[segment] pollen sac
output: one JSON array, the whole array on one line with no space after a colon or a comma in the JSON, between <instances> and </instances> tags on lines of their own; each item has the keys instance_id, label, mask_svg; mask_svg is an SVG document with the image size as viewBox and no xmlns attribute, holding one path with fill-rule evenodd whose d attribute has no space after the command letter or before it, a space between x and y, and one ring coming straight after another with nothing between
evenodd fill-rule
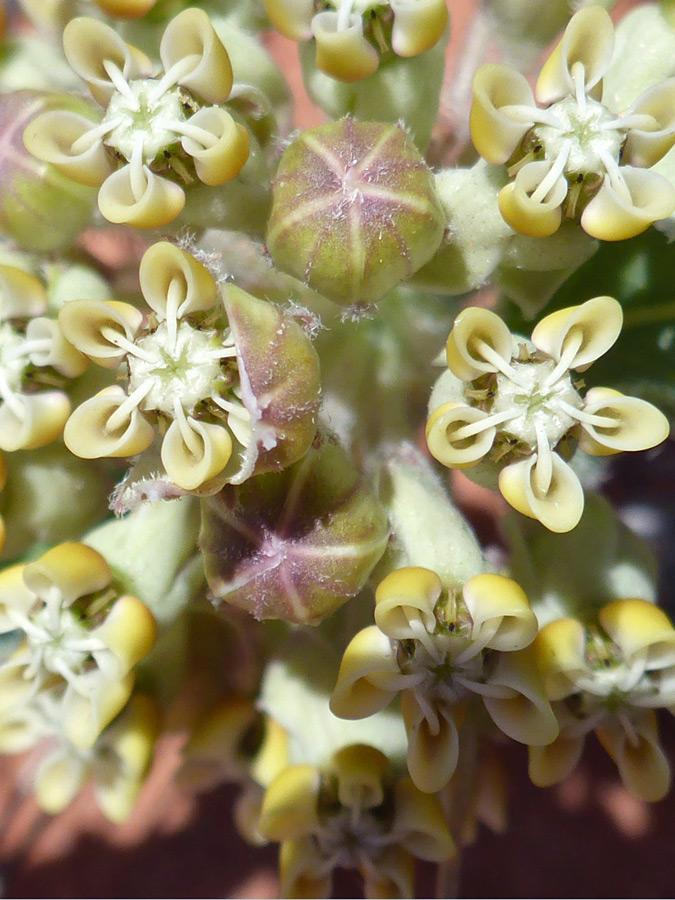
<instances>
[{"instance_id":1,"label":"pollen sac","mask_svg":"<svg viewBox=\"0 0 675 900\"><path fill-rule=\"evenodd\" d=\"M295 623L317 623L359 592L384 551L388 538L388 525L384 511L342 449L331 438L324 441L284 473L259 476L238 487L227 487L217 495L204 501L200 542L209 586L219 610L229 603L249 611L258 619L276 618Z\"/></svg>"},{"instance_id":2,"label":"pollen sac","mask_svg":"<svg viewBox=\"0 0 675 900\"><path fill-rule=\"evenodd\" d=\"M340 305L362 307L373 303L428 262L440 245L446 220L435 189L432 173L404 130L400 127L346 119L306 131L284 152L273 186L273 200L266 242L275 264Z\"/></svg>"}]
</instances>

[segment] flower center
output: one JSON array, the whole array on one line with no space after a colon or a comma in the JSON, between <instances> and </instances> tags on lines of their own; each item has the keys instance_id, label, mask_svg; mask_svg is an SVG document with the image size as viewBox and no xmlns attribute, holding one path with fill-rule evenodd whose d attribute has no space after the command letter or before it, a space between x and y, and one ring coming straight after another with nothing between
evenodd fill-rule
<instances>
[{"instance_id":1,"label":"flower center","mask_svg":"<svg viewBox=\"0 0 675 900\"><path fill-rule=\"evenodd\" d=\"M175 145L180 136L172 126L175 122L184 123L187 119L185 106L186 96L180 89L166 90L158 95L158 82L149 78L128 82L128 93L115 92L110 101L102 125L113 126L103 142L130 162L134 148L141 142L144 163L151 165L162 152Z\"/></svg>"}]
</instances>

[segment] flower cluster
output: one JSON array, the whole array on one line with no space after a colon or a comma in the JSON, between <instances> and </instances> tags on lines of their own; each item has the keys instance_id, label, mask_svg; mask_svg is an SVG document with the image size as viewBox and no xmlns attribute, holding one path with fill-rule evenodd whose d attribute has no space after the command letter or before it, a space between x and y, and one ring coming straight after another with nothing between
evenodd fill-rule
<instances>
[{"instance_id":1,"label":"flower cluster","mask_svg":"<svg viewBox=\"0 0 675 900\"><path fill-rule=\"evenodd\" d=\"M124 42L112 28L94 19L76 18L69 22L64 32L64 50L73 69L84 79L94 99L106 112L101 120L68 110L51 110L36 117L25 131L24 140L31 153L81 184L99 187L98 202L101 213L109 222L130 224L138 228L155 228L169 223L179 215L185 203L184 187L197 180L212 186L221 185L238 175L249 157L249 133L222 106L230 94L233 79L230 59L205 12L192 7L177 15L164 30L159 53L165 71L152 78L153 64L142 52Z\"/></svg>"},{"instance_id":2,"label":"flower cluster","mask_svg":"<svg viewBox=\"0 0 675 900\"><path fill-rule=\"evenodd\" d=\"M476 149L490 164L506 164L513 180L501 190L498 200L501 213L510 226L522 234L541 238L557 231L564 217L580 221L581 227L592 236L609 242L636 236L654 222L671 214L675 208L675 190L666 177L649 170L675 145L675 78L648 88L621 116L602 104L603 79L614 54L614 28L607 12L601 6L586 6L572 17L562 38L539 74L534 95L524 75L505 65L489 64L477 70L473 83L474 99L471 115L471 133Z\"/></svg>"},{"instance_id":3,"label":"flower cluster","mask_svg":"<svg viewBox=\"0 0 675 900\"><path fill-rule=\"evenodd\" d=\"M272 22L283 34L292 40L304 42L314 39L316 43L316 67L325 73L341 81L352 82L366 78L378 70L380 59L390 56L414 57L433 47L442 36L449 19L445 0L331 0L317 3L313 0L265 0L265 7Z\"/></svg>"},{"instance_id":4,"label":"flower cluster","mask_svg":"<svg viewBox=\"0 0 675 900\"><path fill-rule=\"evenodd\" d=\"M345 651L330 707L337 716L350 719L367 717L384 708L401 691L401 710L408 738L408 770L417 788L428 793L443 789L452 776L458 763L460 726L472 695L478 695L495 724L507 735L526 744L547 745L557 737L558 727L527 649L537 633L537 621L521 588L513 580L494 574L477 574L459 588L446 587L435 572L419 566L397 569L381 582L376 592L375 625L358 632Z\"/></svg>"},{"instance_id":5,"label":"flower cluster","mask_svg":"<svg viewBox=\"0 0 675 900\"><path fill-rule=\"evenodd\" d=\"M590 622L572 618L557 619L544 626L535 639L533 650L543 677L545 690L560 724L560 736L547 747L530 747L530 776L535 783L543 786L558 782L573 770L581 755L586 734L593 731L615 762L626 788L643 800L659 800L667 793L671 781L669 761L659 743L655 708L675 708L675 629L664 612L647 600L625 599L606 604Z\"/></svg>"},{"instance_id":6,"label":"flower cluster","mask_svg":"<svg viewBox=\"0 0 675 900\"><path fill-rule=\"evenodd\" d=\"M419 792L408 777L393 778L387 757L371 746L350 745L335 753L324 771L307 764L290 765L281 772L266 791L259 824L260 832L269 839L280 842L280 865L283 897L330 897L332 872L338 867L357 868L364 879L366 896L406 898L414 894L414 857L440 862L453 857L455 850L438 799Z\"/></svg>"},{"instance_id":7,"label":"flower cluster","mask_svg":"<svg viewBox=\"0 0 675 900\"><path fill-rule=\"evenodd\" d=\"M426 432L430 452L438 461L451 468L470 469L485 460L492 478L499 472L499 487L506 500L522 514L537 519L553 532L567 532L576 526L583 511L584 499L581 484L566 460L574 453L574 440L584 452L599 456L651 448L664 440L670 431L666 417L650 403L601 386L590 389L583 398L571 372L583 372L613 345L621 330L623 316L620 304L611 297L596 297L578 306L566 308L546 316L536 326L529 341L512 333L496 314L486 309L468 308L458 315L447 342L447 368L432 394Z\"/></svg>"}]
</instances>

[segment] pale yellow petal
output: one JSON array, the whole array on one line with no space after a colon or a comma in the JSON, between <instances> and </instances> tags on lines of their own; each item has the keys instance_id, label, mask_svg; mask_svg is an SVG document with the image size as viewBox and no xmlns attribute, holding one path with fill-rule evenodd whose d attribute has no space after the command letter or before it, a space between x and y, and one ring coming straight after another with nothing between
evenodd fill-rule
<instances>
[{"instance_id":1,"label":"pale yellow petal","mask_svg":"<svg viewBox=\"0 0 675 900\"><path fill-rule=\"evenodd\" d=\"M16 627L13 619L8 615L8 611L15 607L23 614L27 614L35 599L33 594L27 587L23 579L25 565L15 565L4 568L0 573L0 633L11 631Z\"/></svg>"},{"instance_id":2,"label":"pale yellow petal","mask_svg":"<svg viewBox=\"0 0 675 900\"><path fill-rule=\"evenodd\" d=\"M471 381L486 373L499 371L499 362L509 365L512 354L512 339L509 329L499 316L487 309L476 307L470 307L461 311L456 318L448 339L446 349L448 367L456 377L464 381Z\"/></svg>"},{"instance_id":3,"label":"pale yellow petal","mask_svg":"<svg viewBox=\"0 0 675 900\"><path fill-rule=\"evenodd\" d=\"M612 183L610 177L606 175L600 190L590 201L582 214L580 222L583 229L591 236L604 241L624 240L640 234L656 221L669 216L675 211L675 189L668 179L650 170L622 166L620 170L624 186L618 189Z\"/></svg>"},{"instance_id":4,"label":"pale yellow petal","mask_svg":"<svg viewBox=\"0 0 675 900\"><path fill-rule=\"evenodd\" d=\"M402 677L389 638L381 632L377 626L371 626L357 633L346 648L340 667L336 685L330 701L331 711L337 716L347 719L358 719L370 716L387 706L399 690L395 682Z\"/></svg>"},{"instance_id":5,"label":"pale yellow petal","mask_svg":"<svg viewBox=\"0 0 675 900\"><path fill-rule=\"evenodd\" d=\"M138 309L130 304L116 301L86 300L73 300L66 303L59 312L59 324L65 336L72 345L99 365L114 370L120 365L127 355L126 349L122 349L108 336L104 336L103 331L112 332L127 341L132 341L142 323L143 315Z\"/></svg>"},{"instance_id":6,"label":"pale yellow petal","mask_svg":"<svg viewBox=\"0 0 675 900\"><path fill-rule=\"evenodd\" d=\"M282 897L298 900L315 900L315 898L328 898L331 894L331 876L332 868L320 853L315 840L309 837L298 839L284 839L280 845L279 862Z\"/></svg>"},{"instance_id":7,"label":"pale yellow petal","mask_svg":"<svg viewBox=\"0 0 675 900\"><path fill-rule=\"evenodd\" d=\"M538 787L547 787L558 783L568 776L576 767L582 755L584 744L584 737L568 737L561 735L557 739L547 746L532 746L528 748L529 761L528 770L531 781Z\"/></svg>"},{"instance_id":8,"label":"pale yellow petal","mask_svg":"<svg viewBox=\"0 0 675 900\"><path fill-rule=\"evenodd\" d=\"M20 409L11 408L7 402L0 405L0 449L5 451L30 450L45 446L56 439L61 435L70 414L70 402L67 395L61 391L46 391L40 393L15 395L14 400Z\"/></svg>"},{"instance_id":9,"label":"pale yellow petal","mask_svg":"<svg viewBox=\"0 0 675 900\"><path fill-rule=\"evenodd\" d=\"M89 142L85 149L74 151L72 146L91 130L96 127L96 123L73 111L65 110L49 110L35 117L25 129L23 137L25 148L38 159L51 164L64 175L82 184L98 188L112 172L112 168L109 157L100 138Z\"/></svg>"},{"instance_id":10,"label":"pale yellow petal","mask_svg":"<svg viewBox=\"0 0 675 900\"><path fill-rule=\"evenodd\" d=\"M319 791L321 780L319 770L310 765L301 764L290 766L280 773L265 792L259 825L260 832L270 840L278 841L297 839L316 832L320 826L318 814Z\"/></svg>"},{"instance_id":11,"label":"pale yellow petal","mask_svg":"<svg viewBox=\"0 0 675 900\"><path fill-rule=\"evenodd\" d=\"M463 598L473 621L473 634L475 640L482 627L496 628L494 635L487 644L488 648L503 651L512 651L521 649L531 644L537 633L537 620L530 607L528 599L521 587L514 580L495 574L479 574L469 579L464 585L462 591Z\"/></svg>"},{"instance_id":12,"label":"pale yellow petal","mask_svg":"<svg viewBox=\"0 0 675 900\"><path fill-rule=\"evenodd\" d=\"M56 546L25 567L23 578L27 587L35 595L44 599L54 586L59 590L64 604L69 605L79 598L104 589L111 581L111 572L105 559L96 551L86 545L76 542L68 542Z\"/></svg>"},{"instance_id":13,"label":"pale yellow petal","mask_svg":"<svg viewBox=\"0 0 675 900\"><path fill-rule=\"evenodd\" d=\"M664 798L670 789L671 777L669 761L661 746L658 734L656 714L653 710L646 710L631 716L630 724L634 733L629 736L619 720L613 719L604 722L596 728L596 735L617 766L622 781L627 790L643 801L655 802Z\"/></svg>"},{"instance_id":14,"label":"pale yellow petal","mask_svg":"<svg viewBox=\"0 0 675 900\"><path fill-rule=\"evenodd\" d=\"M315 5L314 0L264 0L265 8L272 23L285 37L295 41L307 41L311 39L312 33L311 23L315 13Z\"/></svg>"},{"instance_id":15,"label":"pale yellow petal","mask_svg":"<svg viewBox=\"0 0 675 900\"><path fill-rule=\"evenodd\" d=\"M241 124L235 122L231 115L224 109L216 107L199 109L189 120L188 127L201 129L206 133L203 138L190 135L183 136L181 143L183 148L193 159L197 176L203 183L213 186L222 185L238 175L244 167L250 153L250 140L248 132Z\"/></svg>"},{"instance_id":16,"label":"pale yellow petal","mask_svg":"<svg viewBox=\"0 0 675 900\"><path fill-rule=\"evenodd\" d=\"M420 567L406 567L393 571L378 585L375 598L375 621L380 630L390 638L399 640L414 638L416 633L411 624L411 620L421 623L421 627L430 632L434 630L436 623L434 609L442 590L442 583L437 574L428 569Z\"/></svg>"},{"instance_id":17,"label":"pale yellow petal","mask_svg":"<svg viewBox=\"0 0 675 900\"><path fill-rule=\"evenodd\" d=\"M392 47L396 54L403 57L414 57L434 46L442 36L448 23L448 12L445 0L390 0L390 7L394 15L391 39Z\"/></svg>"},{"instance_id":18,"label":"pale yellow petal","mask_svg":"<svg viewBox=\"0 0 675 900\"><path fill-rule=\"evenodd\" d=\"M97 6L110 16L123 19L132 19L141 18L153 8L158 0L94 0Z\"/></svg>"},{"instance_id":19,"label":"pale yellow petal","mask_svg":"<svg viewBox=\"0 0 675 900\"><path fill-rule=\"evenodd\" d=\"M206 423L187 417L184 427L190 432L187 439L179 421L172 422L163 440L161 450L161 459L168 475L174 483L185 490L196 490L224 469L232 454L232 440L228 431L222 425Z\"/></svg>"},{"instance_id":20,"label":"pale yellow petal","mask_svg":"<svg viewBox=\"0 0 675 900\"><path fill-rule=\"evenodd\" d=\"M431 413L426 426L426 440L429 451L434 458L449 468L466 469L476 465L491 450L496 434L496 427L492 426L486 427L467 437L455 437L456 433L468 425L473 425L489 417L486 412L462 403L450 401L439 406Z\"/></svg>"},{"instance_id":21,"label":"pale yellow petal","mask_svg":"<svg viewBox=\"0 0 675 900\"><path fill-rule=\"evenodd\" d=\"M608 425L598 425L582 422L583 433L580 437L579 445L582 450L593 455L606 455L613 452L645 450L658 445L668 437L670 429L667 417L651 404L638 398L626 396L607 388L593 388L586 394L584 412L612 420L616 424Z\"/></svg>"},{"instance_id":22,"label":"pale yellow petal","mask_svg":"<svg viewBox=\"0 0 675 900\"><path fill-rule=\"evenodd\" d=\"M332 756L329 770L337 777L338 800L342 806L347 808L368 809L380 806L384 800L383 779L389 767L389 761L381 751L366 745L359 744L346 746Z\"/></svg>"},{"instance_id":23,"label":"pale yellow petal","mask_svg":"<svg viewBox=\"0 0 675 900\"><path fill-rule=\"evenodd\" d=\"M157 175L144 165L138 185L132 175L131 165L126 165L108 177L99 190L98 199L99 211L108 221L118 224L126 224L142 229L158 228L174 220L181 212L185 203L185 193L179 185Z\"/></svg>"},{"instance_id":24,"label":"pale yellow petal","mask_svg":"<svg viewBox=\"0 0 675 900\"><path fill-rule=\"evenodd\" d=\"M417 700L414 691L404 691L401 698L401 711L408 739L407 765L409 774L417 789L426 793L435 793L445 787L453 775L457 766L459 755L459 741L458 726L451 709L443 702L428 698L428 702L433 706L437 721L432 728Z\"/></svg>"},{"instance_id":25,"label":"pale yellow petal","mask_svg":"<svg viewBox=\"0 0 675 900\"><path fill-rule=\"evenodd\" d=\"M0 715L0 753L5 754L21 753L35 746L49 731L40 712L28 705L23 705Z\"/></svg>"},{"instance_id":26,"label":"pale yellow petal","mask_svg":"<svg viewBox=\"0 0 675 900\"><path fill-rule=\"evenodd\" d=\"M559 362L562 357L569 358L568 368L583 371L593 362L605 353L615 342L620 334L623 323L623 311L620 303L612 297L600 296L591 299L580 305L563 309L548 315L538 323L532 333L532 343L540 350ZM572 345L578 349L570 356Z\"/></svg>"},{"instance_id":27,"label":"pale yellow petal","mask_svg":"<svg viewBox=\"0 0 675 900\"><path fill-rule=\"evenodd\" d=\"M392 833L396 835L398 843L411 852L415 857L434 862L441 862L455 856L456 848L445 821L441 805L437 797L424 793L417 789L410 778L403 777L397 780L394 791L394 817L392 825Z\"/></svg>"},{"instance_id":28,"label":"pale yellow petal","mask_svg":"<svg viewBox=\"0 0 675 900\"><path fill-rule=\"evenodd\" d=\"M640 167L649 168L656 164L675 144L675 78L670 78L644 91L624 114L627 117L638 115L651 117L652 121L648 127L632 127L628 131L621 158L629 165Z\"/></svg>"},{"instance_id":29,"label":"pale yellow petal","mask_svg":"<svg viewBox=\"0 0 675 900\"><path fill-rule=\"evenodd\" d=\"M511 689L514 693L513 697L497 697L483 696L483 702L494 723L508 736L519 742L531 745L547 745L558 737L559 728L558 723L544 692L541 679L530 650L526 649L512 653L500 653L489 683Z\"/></svg>"},{"instance_id":30,"label":"pale yellow petal","mask_svg":"<svg viewBox=\"0 0 675 900\"><path fill-rule=\"evenodd\" d=\"M216 282L210 272L190 254L176 246L167 242L159 242L152 245L144 254L139 269L139 277L142 293L149 306L162 318L166 319L169 294L173 292L175 303L174 313L178 318L191 313L210 309L215 305L217 294Z\"/></svg>"},{"instance_id":31,"label":"pale yellow petal","mask_svg":"<svg viewBox=\"0 0 675 900\"><path fill-rule=\"evenodd\" d=\"M187 68L181 74L178 83L192 92L199 98L211 104L219 104L224 102L230 94L233 78L231 63L227 52L216 32L207 13L198 8L194 7L185 10L173 18L166 27L160 45L160 57L166 72L183 62Z\"/></svg>"},{"instance_id":32,"label":"pale yellow petal","mask_svg":"<svg viewBox=\"0 0 675 900\"><path fill-rule=\"evenodd\" d=\"M551 700L561 700L575 692L574 680L575 676L584 672L587 664L585 658L586 634L582 623L572 618L557 619L543 627L533 643L532 650L539 671L542 677L546 696Z\"/></svg>"},{"instance_id":33,"label":"pale yellow petal","mask_svg":"<svg viewBox=\"0 0 675 900\"><path fill-rule=\"evenodd\" d=\"M156 640L157 626L151 611L136 597L124 594L115 601L102 624L92 631L92 638L101 640L117 659L115 677L123 677L142 659L150 652Z\"/></svg>"},{"instance_id":34,"label":"pale yellow petal","mask_svg":"<svg viewBox=\"0 0 675 900\"><path fill-rule=\"evenodd\" d=\"M54 815L65 809L73 800L81 788L86 778L87 772L84 761L74 753L68 751L49 756L42 761L35 775L34 789L37 802L44 812Z\"/></svg>"},{"instance_id":35,"label":"pale yellow petal","mask_svg":"<svg viewBox=\"0 0 675 900\"><path fill-rule=\"evenodd\" d=\"M101 678L99 672L92 672L90 682L82 693L77 693L69 687L64 697L61 719L61 724L65 735L76 748L86 751L92 747L103 730L122 709L130 697L133 687L134 677L132 672L121 680L109 682Z\"/></svg>"},{"instance_id":36,"label":"pale yellow petal","mask_svg":"<svg viewBox=\"0 0 675 900\"><path fill-rule=\"evenodd\" d=\"M66 424L63 435L65 444L72 453L86 459L133 456L148 448L154 439L155 433L154 429L138 408L132 409L120 424L115 423L115 427L109 427L108 423L113 415L126 400L127 396L120 387L114 386L103 390L79 406L72 414Z\"/></svg>"},{"instance_id":37,"label":"pale yellow petal","mask_svg":"<svg viewBox=\"0 0 675 900\"><path fill-rule=\"evenodd\" d=\"M360 867L360 872L364 882L364 897L368 900L392 900L392 898L408 898L414 895L415 862L413 856L400 846L389 846L375 856L371 857L364 857Z\"/></svg>"},{"instance_id":38,"label":"pale yellow petal","mask_svg":"<svg viewBox=\"0 0 675 900\"><path fill-rule=\"evenodd\" d=\"M51 366L61 374L69 378L76 378L85 371L89 363L87 357L76 349L65 337L57 320L44 317L36 317L29 321L26 328L26 337L29 342L34 341L49 342L46 349L34 350L30 355L29 359L33 365L42 367Z\"/></svg>"},{"instance_id":39,"label":"pale yellow petal","mask_svg":"<svg viewBox=\"0 0 675 900\"><path fill-rule=\"evenodd\" d=\"M503 187L498 196L498 204L502 217L515 231L526 236L543 238L554 234L560 226L562 219L562 204L567 195L568 187L566 180L561 174L543 196L538 196L537 191L551 169L551 163L545 160L528 162L517 173L514 181Z\"/></svg>"},{"instance_id":40,"label":"pale yellow petal","mask_svg":"<svg viewBox=\"0 0 675 900\"><path fill-rule=\"evenodd\" d=\"M46 312L48 303L46 290L38 279L32 275L14 266L0 265L0 319L5 320L15 318L26 318L40 315Z\"/></svg>"},{"instance_id":41,"label":"pale yellow petal","mask_svg":"<svg viewBox=\"0 0 675 900\"><path fill-rule=\"evenodd\" d=\"M341 81L352 82L361 80L373 74L379 66L379 54L366 38L363 32L363 24L360 16L352 14L348 26L343 29L338 29L338 14L332 11L324 11L316 14L312 20L312 31L316 41L316 66L323 72Z\"/></svg>"},{"instance_id":42,"label":"pale yellow petal","mask_svg":"<svg viewBox=\"0 0 675 900\"><path fill-rule=\"evenodd\" d=\"M482 65L476 72L473 81L473 101L470 117L470 127L472 140L478 153L489 162L495 165L501 165L509 159L535 120L527 121L510 113L509 107L532 107L536 115L536 105L532 91L526 78L510 66L498 64Z\"/></svg>"},{"instance_id":43,"label":"pale yellow petal","mask_svg":"<svg viewBox=\"0 0 675 900\"><path fill-rule=\"evenodd\" d=\"M636 655L647 655L646 668L650 671L675 666L675 630L668 616L662 609L643 599L621 599L604 606L598 614L598 618L605 631L620 648L627 660Z\"/></svg>"},{"instance_id":44,"label":"pale yellow petal","mask_svg":"<svg viewBox=\"0 0 675 900\"><path fill-rule=\"evenodd\" d=\"M509 465L499 473L499 488L506 501L522 514L539 521L551 531L561 533L570 531L577 525L582 515L584 504L583 489L575 473L557 454L552 453L552 479L548 490L544 495L537 491L533 482L533 471L537 456Z\"/></svg>"}]
</instances>

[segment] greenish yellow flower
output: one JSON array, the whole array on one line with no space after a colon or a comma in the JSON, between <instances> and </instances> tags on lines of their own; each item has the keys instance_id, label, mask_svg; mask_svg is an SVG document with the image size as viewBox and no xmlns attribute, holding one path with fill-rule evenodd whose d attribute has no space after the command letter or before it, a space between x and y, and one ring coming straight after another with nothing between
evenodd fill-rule
<instances>
[{"instance_id":1,"label":"greenish yellow flower","mask_svg":"<svg viewBox=\"0 0 675 900\"><path fill-rule=\"evenodd\" d=\"M675 707L675 631L667 615L652 603L638 598L612 601L599 611L596 621L587 622L572 618L558 619L545 626L535 639L533 650L544 681L545 690L560 723L560 737L549 746L530 748L530 776L537 785L544 786L558 782L573 770L581 755L586 735L593 731L615 762L625 787L641 799L653 801L664 797L671 784L670 766L659 741L655 709Z\"/></svg>"},{"instance_id":2,"label":"greenish yellow flower","mask_svg":"<svg viewBox=\"0 0 675 900\"><path fill-rule=\"evenodd\" d=\"M588 234L602 240L614 241L633 237L675 210L675 189L666 178L650 170L675 144L675 78L646 89L622 115L604 105L602 80L611 63L614 46L614 29L608 13L598 5L586 6L572 17L563 37L539 73L534 95L525 77L508 66L493 64L480 67L473 80L474 100L471 115L471 134L477 150L490 164L507 164L514 179L499 193L499 207L506 222L518 232L536 238L556 233L564 217L577 219Z\"/></svg>"},{"instance_id":3,"label":"greenish yellow flower","mask_svg":"<svg viewBox=\"0 0 675 900\"><path fill-rule=\"evenodd\" d=\"M0 713L30 703L43 689L51 693L60 707L60 720L64 735L78 748L88 749L126 702L133 687L133 668L152 648L156 633L155 619L141 600L117 590L105 559L93 549L78 543L65 543L54 548L33 562L8 568L0 573L0 628L3 633L19 630L24 633L23 641L12 655L0 665Z\"/></svg>"},{"instance_id":4,"label":"greenish yellow flower","mask_svg":"<svg viewBox=\"0 0 675 900\"><path fill-rule=\"evenodd\" d=\"M526 744L543 745L554 740L559 730L527 648L537 634L537 621L521 588L513 581L500 575L482 574L472 577L460 588L447 588L433 571L418 566L395 570L381 582L376 593L375 624L359 632L346 648L331 701L331 710L341 718L356 719L373 715L401 692L401 709L408 737L408 770L417 788L428 793L442 789L452 777L458 762L460 729L469 698L479 694L490 717L505 734Z\"/></svg>"},{"instance_id":5,"label":"greenish yellow flower","mask_svg":"<svg viewBox=\"0 0 675 900\"><path fill-rule=\"evenodd\" d=\"M140 266L141 291L153 313L147 318L131 304L104 301L74 300L64 305L58 318L66 335L81 352L100 365L113 370L125 364L127 386L107 387L78 407L66 423L64 439L70 451L83 458L130 457L148 451L157 440L162 444L159 455L169 480L180 490L218 491L225 481L242 480L256 470L280 468L305 452L315 433L314 417L319 397L318 361L301 328L275 308L230 285L224 286L222 299L211 273L189 254L164 241L146 251Z\"/></svg>"},{"instance_id":6,"label":"greenish yellow flower","mask_svg":"<svg viewBox=\"0 0 675 900\"><path fill-rule=\"evenodd\" d=\"M269 840L280 841L280 867L283 897L329 897L333 871L338 867L357 868L365 881L365 895L369 897L413 897L414 857L437 862L445 861L454 855L455 849L438 800L419 791L407 777L393 778L388 760L380 751L365 745L351 745L335 753L325 772L308 765L292 765L282 771L266 791L259 824L260 830Z\"/></svg>"},{"instance_id":7,"label":"greenish yellow flower","mask_svg":"<svg viewBox=\"0 0 675 900\"><path fill-rule=\"evenodd\" d=\"M613 345L621 331L623 316L620 304L606 295L550 314L535 327L530 341L512 333L496 314L486 309L467 308L457 318L447 342L448 371L442 375L432 394L426 432L430 453L446 466L468 470L480 463L487 478L497 479L504 498L519 512L540 522L553 532L567 532L576 526L584 509L583 486L566 460L574 453L574 440L582 451L597 456L648 449L664 441L670 431L666 417L650 403L601 386L590 389L582 398L573 373L584 371Z\"/></svg>"},{"instance_id":8,"label":"greenish yellow flower","mask_svg":"<svg viewBox=\"0 0 675 900\"><path fill-rule=\"evenodd\" d=\"M264 0L267 12L274 25L289 39L302 42L314 39L316 43L316 66L323 72L345 82L358 81L371 75L379 68L380 60L391 56L414 57L434 46L444 33L448 20L448 13L445 0L329 0L319 3L314 0Z\"/></svg>"},{"instance_id":9,"label":"greenish yellow flower","mask_svg":"<svg viewBox=\"0 0 675 900\"><path fill-rule=\"evenodd\" d=\"M185 203L184 187L197 180L212 186L221 185L238 175L249 156L249 133L222 107L232 89L232 71L228 55L205 12L193 7L177 15L165 28L159 52L164 71L153 78L153 64L142 52L126 43L112 28L94 19L74 18L64 30L64 51L73 69L84 79L95 101L105 110L102 120L63 110L49 111L33 119L23 135L29 151L77 182L99 188L98 203L102 215L110 221L147 229L162 226L179 216Z\"/></svg>"}]
</instances>

